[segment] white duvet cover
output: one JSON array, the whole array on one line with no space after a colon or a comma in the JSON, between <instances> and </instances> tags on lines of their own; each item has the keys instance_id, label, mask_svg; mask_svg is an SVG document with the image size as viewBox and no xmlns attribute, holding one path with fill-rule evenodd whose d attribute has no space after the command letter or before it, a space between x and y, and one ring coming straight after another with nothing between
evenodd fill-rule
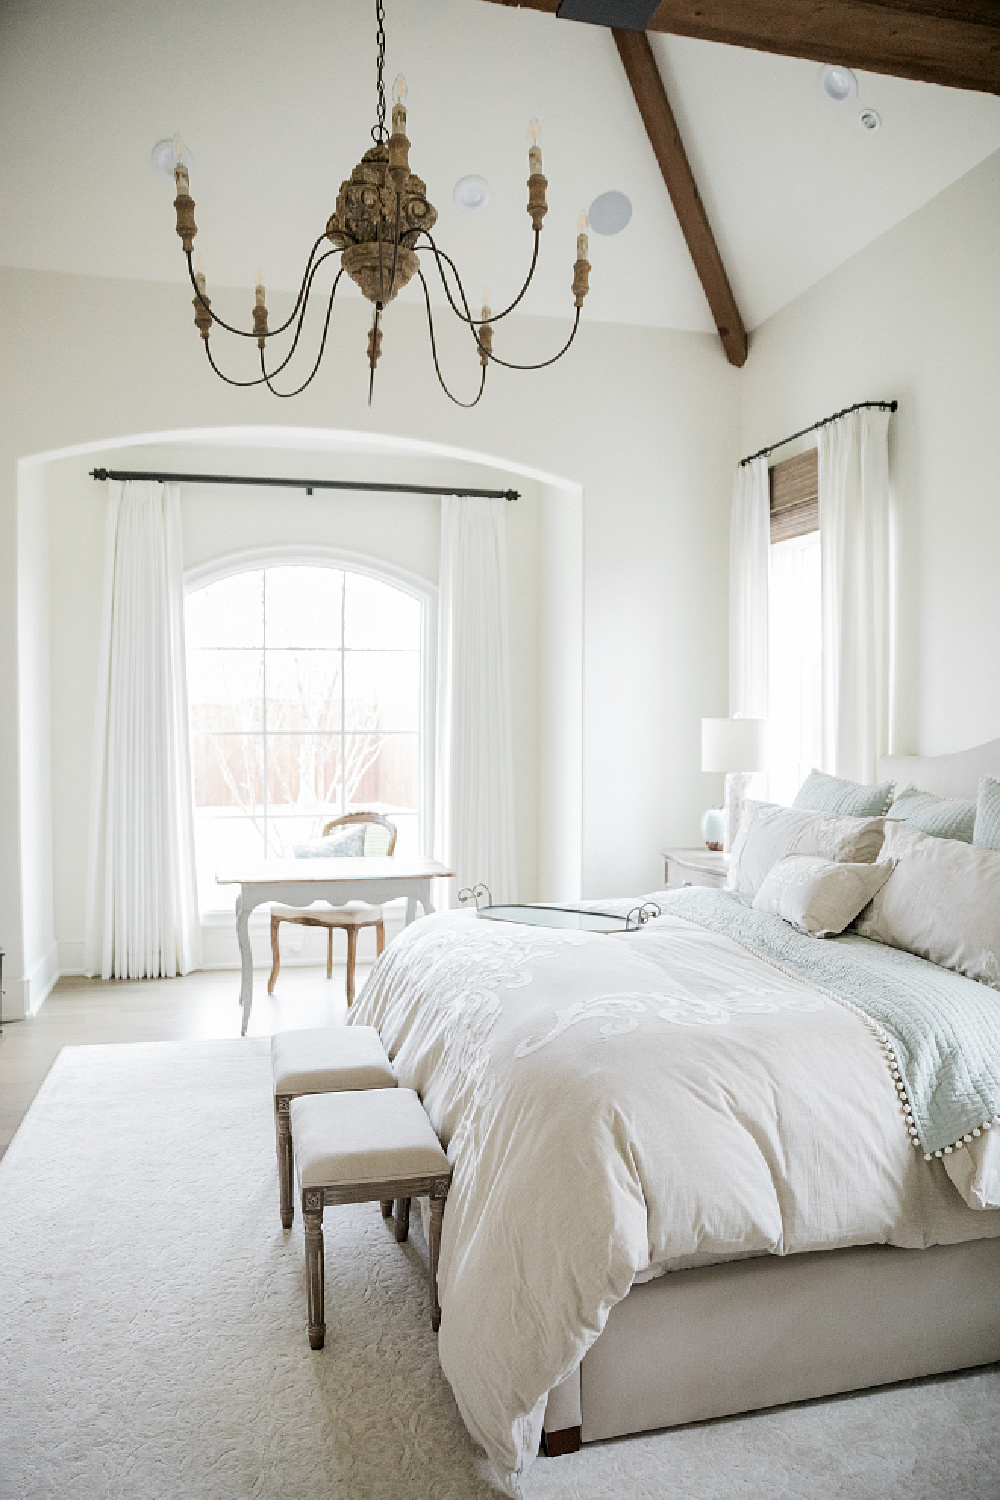
<instances>
[{"instance_id":1,"label":"white duvet cover","mask_svg":"<svg viewBox=\"0 0 1000 1500\"><path fill-rule=\"evenodd\" d=\"M442 1238L440 1359L470 1433L481 1443L508 1488L515 1488L537 1453L547 1392L574 1369L636 1277L742 1256L878 1243L915 1247L1000 1235L1000 1212L970 1210L937 1160L929 1164L911 1147L884 1059L864 1022L844 1006L773 968L731 940L669 915L635 933L610 936L514 926L453 912L408 927L376 966L351 1020L378 1026L401 1084L417 1089L454 1167Z\"/></svg>"}]
</instances>

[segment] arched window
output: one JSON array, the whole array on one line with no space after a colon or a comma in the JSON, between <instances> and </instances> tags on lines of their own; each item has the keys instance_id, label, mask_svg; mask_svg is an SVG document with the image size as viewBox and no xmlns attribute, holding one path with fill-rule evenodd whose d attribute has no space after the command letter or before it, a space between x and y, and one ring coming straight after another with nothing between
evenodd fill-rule
<instances>
[{"instance_id":1,"label":"arched window","mask_svg":"<svg viewBox=\"0 0 1000 1500\"><path fill-rule=\"evenodd\" d=\"M384 579L334 566L281 564L253 567L191 589L186 600L187 661L200 903L203 911L232 907L232 888L215 885L215 870L292 856L296 846L319 837L323 824L360 806L384 811L398 827L397 854L422 851L424 762L424 599Z\"/></svg>"}]
</instances>

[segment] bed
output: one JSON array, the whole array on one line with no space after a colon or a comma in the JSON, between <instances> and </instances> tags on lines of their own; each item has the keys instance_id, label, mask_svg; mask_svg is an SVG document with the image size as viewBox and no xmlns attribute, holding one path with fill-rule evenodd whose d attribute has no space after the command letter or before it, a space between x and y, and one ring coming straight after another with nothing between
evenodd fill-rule
<instances>
[{"instance_id":1,"label":"bed","mask_svg":"<svg viewBox=\"0 0 1000 1500\"><path fill-rule=\"evenodd\" d=\"M723 893L688 890L664 899L664 915L636 934L612 936L507 928L462 913L442 914L408 929L378 963L351 1019L378 1026L401 1082L418 1090L454 1165L441 1249L441 1361L467 1426L512 1491L544 1445L551 1456L596 1440L984 1364L1000 1359L1000 1210L973 1206L956 1188L955 1164L1000 1147L983 1114L983 1079L996 1073L996 993L914 956L853 935L825 944L758 922L744 942L745 911L707 909ZM940 991L943 1011L981 1016L988 1053L946 1093L929 1074L927 1107L899 1077L892 1047L894 1004L935 1005ZM1000 776L1000 741L957 756L888 758L879 775L948 795L973 796L981 774ZM958 1067L953 1053L933 1034L907 1054L909 1068Z\"/></svg>"}]
</instances>

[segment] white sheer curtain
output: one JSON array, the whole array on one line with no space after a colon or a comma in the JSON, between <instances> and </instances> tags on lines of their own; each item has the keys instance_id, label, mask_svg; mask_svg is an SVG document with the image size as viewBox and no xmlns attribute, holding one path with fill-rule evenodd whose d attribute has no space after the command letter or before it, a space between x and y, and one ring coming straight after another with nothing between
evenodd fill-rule
<instances>
[{"instance_id":1,"label":"white sheer curtain","mask_svg":"<svg viewBox=\"0 0 1000 1500\"><path fill-rule=\"evenodd\" d=\"M768 718L768 672L770 509L769 475L766 457L737 467L732 502L730 540L730 675L729 716Z\"/></svg>"},{"instance_id":2,"label":"white sheer curtain","mask_svg":"<svg viewBox=\"0 0 1000 1500\"><path fill-rule=\"evenodd\" d=\"M891 583L887 411L865 409L850 413L818 430L819 508L822 580L822 705L823 769L863 783L876 780L878 758L889 749L891 642Z\"/></svg>"},{"instance_id":3,"label":"white sheer curtain","mask_svg":"<svg viewBox=\"0 0 1000 1500\"><path fill-rule=\"evenodd\" d=\"M458 888L483 880L497 903L516 900L512 750L508 653L505 500L445 497L442 502L440 567L437 732L436 740L435 853L455 871Z\"/></svg>"},{"instance_id":4,"label":"white sheer curtain","mask_svg":"<svg viewBox=\"0 0 1000 1500\"><path fill-rule=\"evenodd\" d=\"M112 482L109 487L106 533L103 624L94 749L85 963L86 974L120 978L170 977L201 965L201 938L196 886L185 660L182 555L178 488L152 482Z\"/></svg>"},{"instance_id":5,"label":"white sheer curtain","mask_svg":"<svg viewBox=\"0 0 1000 1500\"><path fill-rule=\"evenodd\" d=\"M821 550L818 530L806 534L775 542L770 549L770 583L769 796L773 802L790 803L811 769L822 762L821 707Z\"/></svg>"}]
</instances>

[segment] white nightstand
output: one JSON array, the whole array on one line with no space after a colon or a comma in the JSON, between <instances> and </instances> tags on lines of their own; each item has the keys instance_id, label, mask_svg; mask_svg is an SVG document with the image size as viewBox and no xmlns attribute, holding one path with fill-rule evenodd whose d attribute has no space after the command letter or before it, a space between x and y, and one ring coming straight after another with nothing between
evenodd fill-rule
<instances>
[{"instance_id":1,"label":"white nightstand","mask_svg":"<svg viewBox=\"0 0 1000 1500\"><path fill-rule=\"evenodd\" d=\"M703 886L722 888L727 885L729 857L723 853L710 850L702 846L695 848L669 849L661 852L664 863L664 885L668 888L687 886Z\"/></svg>"}]
</instances>

